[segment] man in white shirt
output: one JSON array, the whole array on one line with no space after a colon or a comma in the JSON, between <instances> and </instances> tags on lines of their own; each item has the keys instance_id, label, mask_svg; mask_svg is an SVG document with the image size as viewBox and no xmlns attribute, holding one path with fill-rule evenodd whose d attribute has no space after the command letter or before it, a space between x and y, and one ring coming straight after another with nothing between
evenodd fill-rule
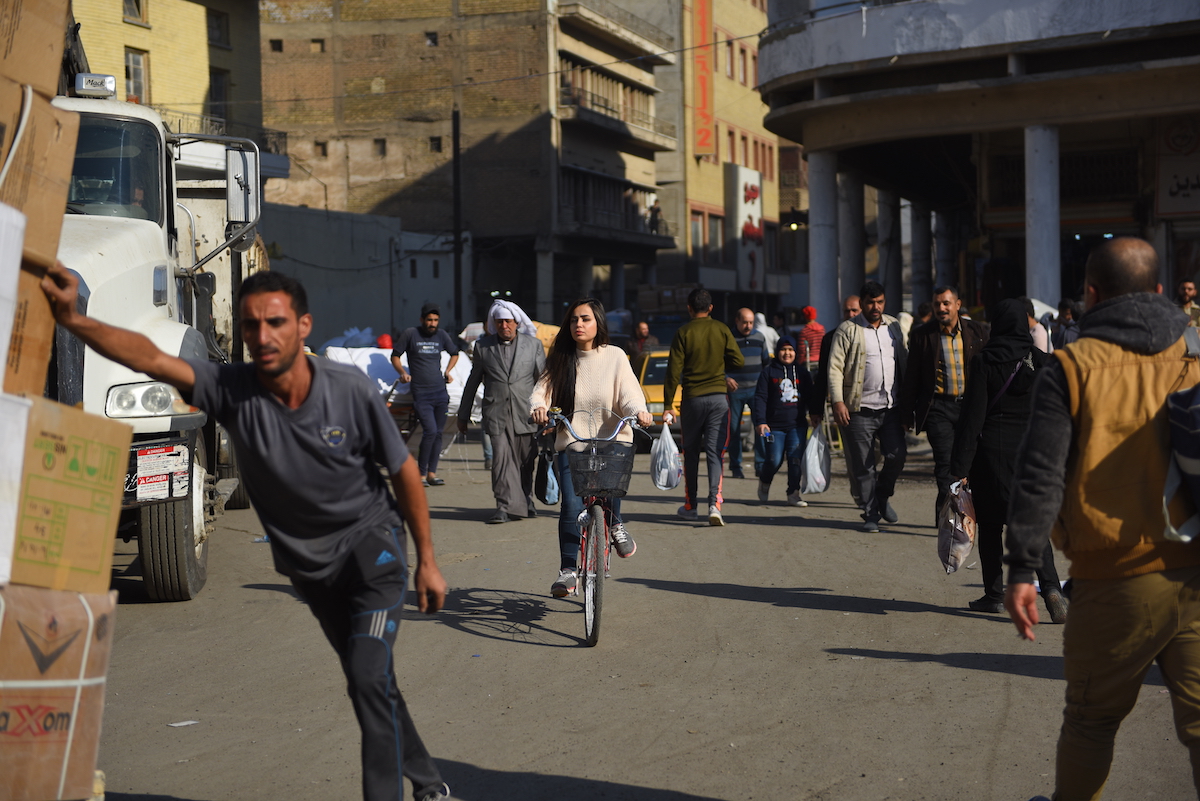
<instances>
[{"instance_id":1,"label":"man in white shirt","mask_svg":"<svg viewBox=\"0 0 1200 801\"><path fill-rule=\"evenodd\" d=\"M834 333L829 358L829 391L834 417L841 430L850 469L858 481L863 505L864 531L878 532L880 520L893 524L899 520L889 501L906 459L906 445L898 404L898 398L907 356L899 321L883 312L885 301L884 288L876 282L867 282L859 292L862 313L841 323ZM877 475L874 446L877 437L884 460Z\"/></svg>"}]
</instances>

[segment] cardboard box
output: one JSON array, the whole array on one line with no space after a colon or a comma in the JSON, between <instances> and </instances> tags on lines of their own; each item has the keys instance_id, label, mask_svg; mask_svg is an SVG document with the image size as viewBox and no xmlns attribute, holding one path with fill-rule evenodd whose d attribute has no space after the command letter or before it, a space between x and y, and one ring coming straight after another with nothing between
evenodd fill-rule
<instances>
[{"instance_id":1,"label":"cardboard box","mask_svg":"<svg viewBox=\"0 0 1200 801\"><path fill-rule=\"evenodd\" d=\"M45 97L56 95L63 54L69 0L0 0L0 74L20 84L28 84Z\"/></svg>"},{"instance_id":2,"label":"cardboard box","mask_svg":"<svg viewBox=\"0 0 1200 801\"><path fill-rule=\"evenodd\" d=\"M91 798L105 698L105 684L113 637L117 592L87 595L11 585L0 589L0 797L9 801L48 801L52 799L82 799Z\"/></svg>"},{"instance_id":3,"label":"cardboard box","mask_svg":"<svg viewBox=\"0 0 1200 801\"><path fill-rule=\"evenodd\" d=\"M55 334L55 323L49 302L39 286L46 270L24 261L17 277L17 293L5 366L3 391L7 393L40 396L44 393Z\"/></svg>"},{"instance_id":4,"label":"cardboard box","mask_svg":"<svg viewBox=\"0 0 1200 801\"><path fill-rule=\"evenodd\" d=\"M0 513L5 510L3 499L12 497L12 480L19 464L19 483L15 503L9 503L9 518L0 518L0 553L11 554L10 574L0 573L0 582L88 593L106 593L110 584L114 541L121 505L132 429L126 425L41 398L14 398L0 395L0 413L6 418L27 417L22 449L6 448L0 456ZM9 420L4 424L12 428L20 425Z\"/></svg>"},{"instance_id":5,"label":"cardboard box","mask_svg":"<svg viewBox=\"0 0 1200 801\"><path fill-rule=\"evenodd\" d=\"M44 267L54 264L69 190L80 120L77 113L54 108L46 98L33 94L28 109L24 106L26 95L21 85L0 77L0 156L9 160L9 153L15 149L0 189L0 201L22 211L27 217L23 256L27 260Z\"/></svg>"},{"instance_id":6,"label":"cardboard box","mask_svg":"<svg viewBox=\"0 0 1200 801\"><path fill-rule=\"evenodd\" d=\"M17 299L17 291L25 224L25 218L22 213L0 203L0 353L7 354Z\"/></svg>"}]
</instances>

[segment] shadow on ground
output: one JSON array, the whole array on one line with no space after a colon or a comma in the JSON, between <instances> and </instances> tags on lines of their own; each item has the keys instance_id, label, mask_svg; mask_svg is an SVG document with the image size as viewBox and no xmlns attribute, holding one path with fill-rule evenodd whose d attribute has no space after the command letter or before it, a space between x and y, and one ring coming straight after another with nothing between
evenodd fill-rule
<instances>
[{"instance_id":1,"label":"shadow on ground","mask_svg":"<svg viewBox=\"0 0 1200 801\"><path fill-rule=\"evenodd\" d=\"M464 801L560 801L565 798L588 799L604 799L608 801L718 801L710 797L671 790L650 788L623 784L618 782L521 771L490 770L466 763L439 759L438 764L456 799Z\"/></svg>"},{"instance_id":2,"label":"shadow on ground","mask_svg":"<svg viewBox=\"0 0 1200 801\"><path fill-rule=\"evenodd\" d=\"M578 647L583 641L577 637L564 634L565 630L582 631L582 620L575 616L582 611L582 602L574 599L562 599L549 602L543 598L519 591L480 588L454 589L447 593L444 608L437 618L440 624L459 631L481 637L556 648ZM405 620L411 619L406 609ZM415 596L408 599L415 604Z\"/></svg>"}]
</instances>

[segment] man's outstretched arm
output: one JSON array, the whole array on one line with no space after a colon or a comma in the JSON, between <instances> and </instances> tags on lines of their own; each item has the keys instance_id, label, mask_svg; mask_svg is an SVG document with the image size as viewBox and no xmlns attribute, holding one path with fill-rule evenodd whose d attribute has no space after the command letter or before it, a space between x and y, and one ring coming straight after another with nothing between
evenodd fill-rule
<instances>
[{"instance_id":1,"label":"man's outstretched arm","mask_svg":"<svg viewBox=\"0 0 1200 801\"><path fill-rule=\"evenodd\" d=\"M157 380L166 382L186 393L194 389L195 371L186 361L159 350L151 340L141 334L106 324L77 312L78 280L60 261L47 272L40 285L51 305L56 321L102 356Z\"/></svg>"},{"instance_id":2,"label":"man's outstretched arm","mask_svg":"<svg viewBox=\"0 0 1200 801\"><path fill-rule=\"evenodd\" d=\"M446 582L435 561L428 504L416 460L410 455L401 466L400 470L391 476L398 505L412 537L416 553L417 564L414 573L414 582L419 610L428 614L433 614L442 608L447 588Z\"/></svg>"}]
</instances>

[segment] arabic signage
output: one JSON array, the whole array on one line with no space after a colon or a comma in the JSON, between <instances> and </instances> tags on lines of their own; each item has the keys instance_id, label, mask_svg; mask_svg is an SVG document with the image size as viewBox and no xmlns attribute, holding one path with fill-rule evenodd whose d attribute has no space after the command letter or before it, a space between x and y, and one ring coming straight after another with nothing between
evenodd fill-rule
<instances>
[{"instance_id":1,"label":"arabic signage","mask_svg":"<svg viewBox=\"0 0 1200 801\"><path fill-rule=\"evenodd\" d=\"M717 154L717 136L715 120L714 83L716 52L713 40L712 0L693 0L693 48L692 52L693 70L693 156L713 155Z\"/></svg>"},{"instance_id":2,"label":"arabic signage","mask_svg":"<svg viewBox=\"0 0 1200 801\"><path fill-rule=\"evenodd\" d=\"M1157 192L1156 196L1157 214L1164 217L1200 216L1200 118L1179 118L1171 121L1161 130L1158 143Z\"/></svg>"},{"instance_id":3,"label":"arabic signage","mask_svg":"<svg viewBox=\"0 0 1200 801\"><path fill-rule=\"evenodd\" d=\"M762 185L761 173L733 163L725 163L725 234L728 259L734 261L737 277L737 289L741 291L764 292L765 255L764 251Z\"/></svg>"}]
</instances>

